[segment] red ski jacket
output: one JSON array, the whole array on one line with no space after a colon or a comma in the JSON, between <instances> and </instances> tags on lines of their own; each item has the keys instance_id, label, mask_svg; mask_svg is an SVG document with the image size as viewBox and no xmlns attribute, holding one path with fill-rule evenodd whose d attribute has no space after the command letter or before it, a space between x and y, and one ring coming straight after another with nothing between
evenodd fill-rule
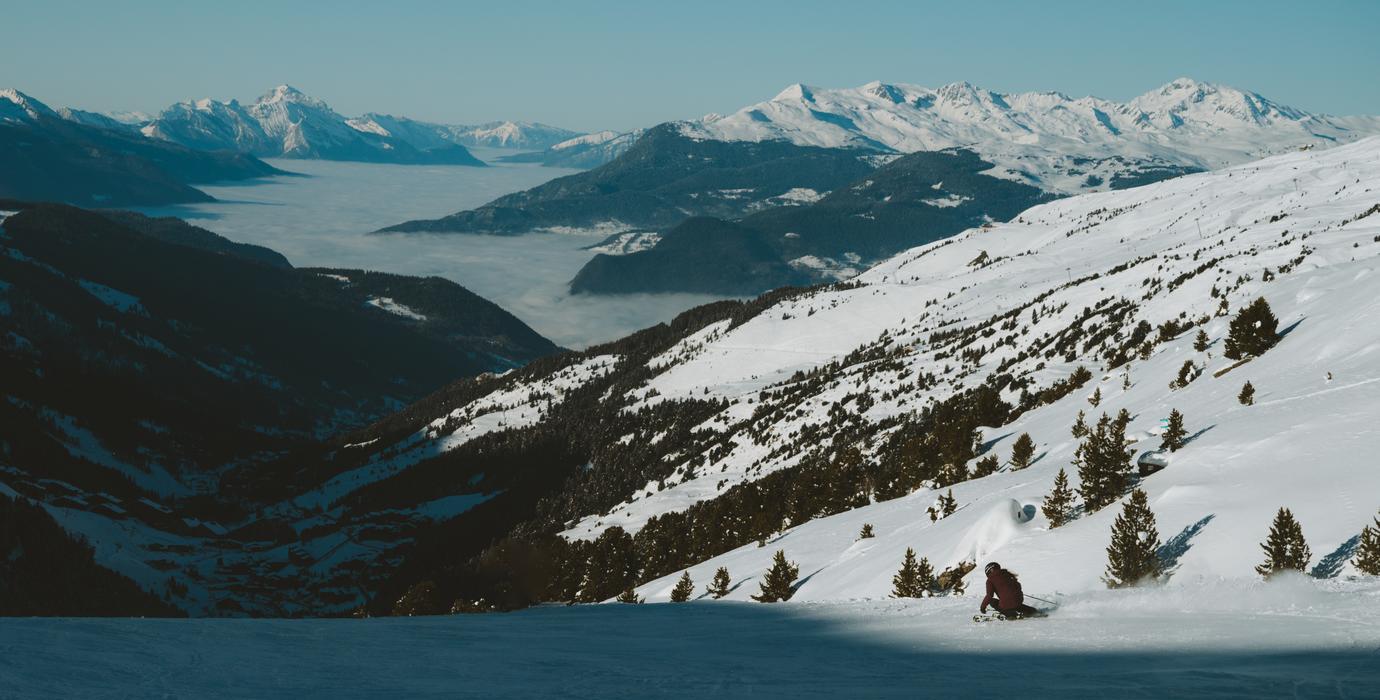
<instances>
[{"instance_id":1,"label":"red ski jacket","mask_svg":"<svg viewBox=\"0 0 1380 700\"><path fill-rule=\"evenodd\" d=\"M989 605L994 605L1000 610L1010 610L1023 604L1023 594L1021 586L1016 577L1003 569L999 569L987 576L986 587L986 595L981 604L981 608L984 612ZM994 602L994 597L1000 600Z\"/></svg>"}]
</instances>

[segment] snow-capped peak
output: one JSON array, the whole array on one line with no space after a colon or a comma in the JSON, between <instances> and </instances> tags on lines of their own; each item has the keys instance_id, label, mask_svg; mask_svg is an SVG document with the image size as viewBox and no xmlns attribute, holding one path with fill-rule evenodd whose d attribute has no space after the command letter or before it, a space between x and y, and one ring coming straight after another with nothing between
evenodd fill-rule
<instances>
[{"instance_id":1,"label":"snow-capped peak","mask_svg":"<svg viewBox=\"0 0 1380 700\"><path fill-rule=\"evenodd\" d=\"M0 89L0 121L29 121L44 117L58 117L57 113L46 105L41 102L14 88Z\"/></svg>"},{"instance_id":2,"label":"snow-capped peak","mask_svg":"<svg viewBox=\"0 0 1380 700\"><path fill-rule=\"evenodd\" d=\"M797 101L812 102L814 99L814 89L801 83L796 83L785 88L772 99L773 102L790 102Z\"/></svg>"}]
</instances>

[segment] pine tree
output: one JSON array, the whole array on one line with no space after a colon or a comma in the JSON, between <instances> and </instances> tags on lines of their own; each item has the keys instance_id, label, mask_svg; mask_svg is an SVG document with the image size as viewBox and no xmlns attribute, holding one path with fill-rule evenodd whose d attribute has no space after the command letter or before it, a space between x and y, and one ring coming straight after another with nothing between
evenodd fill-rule
<instances>
[{"instance_id":1,"label":"pine tree","mask_svg":"<svg viewBox=\"0 0 1380 700\"><path fill-rule=\"evenodd\" d=\"M1170 382L1169 386L1172 390L1186 387L1196 376L1196 367L1191 360L1186 360L1180 369L1176 379Z\"/></svg>"},{"instance_id":2,"label":"pine tree","mask_svg":"<svg viewBox=\"0 0 1380 700\"><path fill-rule=\"evenodd\" d=\"M1130 415L1123 411L1114 422L1105 412L1076 451L1074 462L1078 469L1081 485L1079 491L1084 500L1088 512L1094 512L1118 500L1129 486L1132 472L1131 458L1125 447L1124 431Z\"/></svg>"},{"instance_id":3,"label":"pine tree","mask_svg":"<svg viewBox=\"0 0 1380 700\"><path fill-rule=\"evenodd\" d=\"M979 459L974 465L971 476L977 478L987 476L996 472L1000 465L996 455L988 455Z\"/></svg>"},{"instance_id":4,"label":"pine tree","mask_svg":"<svg viewBox=\"0 0 1380 700\"><path fill-rule=\"evenodd\" d=\"M1163 566L1157 552L1161 544L1157 531L1153 512L1149 508L1147 495L1143 490L1135 489L1113 524L1111 541L1107 549L1108 563L1103 579L1110 589L1132 586L1156 579L1162 574Z\"/></svg>"},{"instance_id":5,"label":"pine tree","mask_svg":"<svg viewBox=\"0 0 1380 700\"><path fill-rule=\"evenodd\" d=\"M1123 382L1122 387L1124 391L1128 390L1132 387L1132 383L1130 375L1130 370L1129 364L1123 376Z\"/></svg>"},{"instance_id":6,"label":"pine tree","mask_svg":"<svg viewBox=\"0 0 1380 700\"><path fill-rule=\"evenodd\" d=\"M1035 443L1028 433L1022 433L1013 444L1012 449L1011 463L1013 470L1020 470L1028 467L1035 451Z\"/></svg>"},{"instance_id":7,"label":"pine tree","mask_svg":"<svg viewBox=\"0 0 1380 700\"><path fill-rule=\"evenodd\" d=\"M951 488L947 493L939 499L939 503L941 510L941 517L947 517L953 514L957 508L957 503L954 497Z\"/></svg>"},{"instance_id":8,"label":"pine tree","mask_svg":"<svg viewBox=\"0 0 1380 700\"><path fill-rule=\"evenodd\" d=\"M1300 525L1288 508L1280 508L1271 526L1268 539L1260 545L1266 556L1265 562L1256 567L1256 572L1267 578L1282 570L1290 569L1300 571L1305 571L1311 558L1311 550L1306 542Z\"/></svg>"},{"instance_id":9,"label":"pine tree","mask_svg":"<svg viewBox=\"0 0 1380 700\"><path fill-rule=\"evenodd\" d=\"M935 583L933 569L927 558L922 558L917 562L914 550L909 547L904 556L901 568L893 578L893 597L902 598L918 598L928 593L932 593Z\"/></svg>"},{"instance_id":10,"label":"pine tree","mask_svg":"<svg viewBox=\"0 0 1380 700\"><path fill-rule=\"evenodd\" d=\"M1243 386L1237 398L1242 405L1250 406L1254 404L1254 399L1255 389L1251 383L1248 380Z\"/></svg>"},{"instance_id":11,"label":"pine tree","mask_svg":"<svg viewBox=\"0 0 1380 700\"><path fill-rule=\"evenodd\" d=\"M1093 407L1097 407L1100 403L1102 399L1102 395L1099 387L1097 387L1092 395L1088 397L1088 401Z\"/></svg>"},{"instance_id":12,"label":"pine tree","mask_svg":"<svg viewBox=\"0 0 1380 700\"><path fill-rule=\"evenodd\" d=\"M1050 528L1058 528L1072 519L1075 495L1068 482L1068 477L1065 470L1061 468L1056 476L1053 489L1043 500L1042 509L1050 524Z\"/></svg>"},{"instance_id":13,"label":"pine tree","mask_svg":"<svg viewBox=\"0 0 1380 700\"><path fill-rule=\"evenodd\" d=\"M1176 409L1172 409L1165 429L1163 434L1160 449L1175 452L1184 446L1184 442L1187 437L1187 432L1184 427L1183 415Z\"/></svg>"},{"instance_id":14,"label":"pine tree","mask_svg":"<svg viewBox=\"0 0 1380 700\"><path fill-rule=\"evenodd\" d=\"M1249 356L1259 356L1274 346L1278 341L1278 321L1267 302L1262 298L1258 298L1243 309L1230 322L1228 336L1225 343L1224 354L1228 359L1239 360Z\"/></svg>"},{"instance_id":15,"label":"pine tree","mask_svg":"<svg viewBox=\"0 0 1380 700\"><path fill-rule=\"evenodd\" d=\"M633 588L629 587L620 594L616 599L617 602L627 604L641 604L645 602L644 599L638 596Z\"/></svg>"},{"instance_id":16,"label":"pine tree","mask_svg":"<svg viewBox=\"0 0 1380 700\"><path fill-rule=\"evenodd\" d=\"M868 523L864 523L861 529L858 540L872 538L875 536L872 524Z\"/></svg>"},{"instance_id":17,"label":"pine tree","mask_svg":"<svg viewBox=\"0 0 1380 700\"><path fill-rule=\"evenodd\" d=\"M709 585L706 590L709 595L715 599L721 599L729 593L731 580L729 573L726 567L719 567L716 571Z\"/></svg>"},{"instance_id":18,"label":"pine tree","mask_svg":"<svg viewBox=\"0 0 1380 700\"><path fill-rule=\"evenodd\" d=\"M1209 339L1204 330L1200 329L1197 334L1195 339L1194 346L1195 351L1202 352L1206 350L1209 346Z\"/></svg>"},{"instance_id":19,"label":"pine tree","mask_svg":"<svg viewBox=\"0 0 1380 700\"><path fill-rule=\"evenodd\" d=\"M793 563L787 561L784 550L778 550L774 556L773 565L760 584L760 594L751 597L758 602L769 603L789 600L794 592L792 587L799 574L798 566Z\"/></svg>"},{"instance_id":20,"label":"pine tree","mask_svg":"<svg viewBox=\"0 0 1380 700\"><path fill-rule=\"evenodd\" d=\"M1085 438L1089 431L1086 421L1086 416L1084 411L1080 410L1071 429L1072 436L1077 439Z\"/></svg>"},{"instance_id":21,"label":"pine tree","mask_svg":"<svg viewBox=\"0 0 1380 700\"><path fill-rule=\"evenodd\" d=\"M672 590L670 600L673 602L685 602L689 600L694 591L694 584L687 570L685 571Z\"/></svg>"},{"instance_id":22,"label":"pine tree","mask_svg":"<svg viewBox=\"0 0 1380 700\"><path fill-rule=\"evenodd\" d=\"M1358 570L1365 574L1373 576L1380 576L1380 517L1376 517L1373 526L1368 526L1362 531L1354 562Z\"/></svg>"}]
</instances>

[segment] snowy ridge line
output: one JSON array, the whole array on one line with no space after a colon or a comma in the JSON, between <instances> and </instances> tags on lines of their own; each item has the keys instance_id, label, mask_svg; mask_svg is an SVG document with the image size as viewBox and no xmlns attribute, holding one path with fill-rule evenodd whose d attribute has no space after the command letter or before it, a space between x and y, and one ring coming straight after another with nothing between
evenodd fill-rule
<instances>
[{"instance_id":1,"label":"snowy ridge line","mask_svg":"<svg viewBox=\"0 0 1380 700\"><path fill-rule=\"evenodd\" d=\"M733 141L787 140L800 145L902 152L968 148L997 164L992 174L1033 184L1050 191L1069 193L1104 189L1117 179L1174 168L1211 169L1301 147L1326 147L1380 132L1380 117L1337 117L1309 113L1236 88L1181 78L1123 104L1093 97L1073 98L1054 92L1000 94L959 82L935 89L914 85L873 82L856 88L824 89L796 84L770 99L726 116L712 115L679 124L683 133L693 138Z\"/></svg>"}]
</instances>

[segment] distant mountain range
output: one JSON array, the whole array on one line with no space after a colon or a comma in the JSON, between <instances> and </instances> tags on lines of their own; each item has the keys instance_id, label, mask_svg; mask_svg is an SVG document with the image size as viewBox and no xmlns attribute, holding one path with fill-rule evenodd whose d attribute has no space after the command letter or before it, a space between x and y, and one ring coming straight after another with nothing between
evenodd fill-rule
<instances>
[{"instance_id":1,"label":"distant mountain range","mask_svg":"<svg viewBox=\"0 0 1380 700\"><path fill-rule=\"evenodd\" d=\"M617 236L642 231L636 246L609 245L574 279L574 291L609 292L692 291L735 295L760 292L777 285L834 279L907 247L944 237L985 221L999 221L1047 197L1130 187L1295 149L1334 145L1380 132L1380 117L1332 117L1281 105L1254 93L1181 78L1125 103L1051 93L1000 94L960 82L937 89L875 82L853 89L827 90L794 84L772 99L726 115L664 124L646 131L628 145L626 136L609 133L523 157L534 162L559 163L559 151L604 146L603 154L620 151L608 164L439 219L405 222L383 230L509 234L543 230L596 229ZM678 225L703 215L721 219L721 225L695 222L693 246ZM903 154L949 153L953 159L903 159ZM1016 196L1010 184L1029 188ZM754 265L740 258L753 250Z\"/></svg>"},{"instance_id":2,"label":"distant mountain range","mask_svg":"<svg viewBox=\"0 0 1380 700\"><path fill-rule=\"evenodd\" d=\"M139 129L145 136L204 150L230 150L271 157L419 164L484 165L462 145L452 142L418 144L370 122L362 126L336 112L325 102L282 84L250 104L244 106L237 101L221 102L209 99L178 103L162 111L154 120Z\"/></svg>"},{"instance_id":3,"label":"distant mountain range","mask_svg":"<svg viewBox=\"0 0 1380 700\"><path fill-rule=\"evenodd\" d=\"M544 166L587 169L608 163L630 148L646 130L638 129L628 132L603 131L577 136L550 146L544 150L503 156L498 159L504 162L517 162L538 163Z\"/></svg>"},{"instance_id":4,"label":"distant mountain range","mask_svg":"<svg viewBox=\"0 0 1380 700\"><path fill-rule=\"evenodd\" d=\"M70 108L51 109L29 97L5 99L7 94L23 95L14 90L0 91L0 99L12 103L0 108L0 121L23 114L30 120L39 114L97 128L133 134L205 151L234 151L261 157L293 158L414 164L484 165L467 150L474 146L538 152L583 137L580 132L533 122L500 121L474 125L441 124L377 113L348 118L334 111L327 103L290 86L280 85L248 104L206 98L175 103L154 116L128 112L107 114ZM560 162L553 158L552 166L579 167ZM584 151L562 153L568 156Z\"/></svg>"},{"instance_id":5,"label":"distant mountain range","mask_svg":"<svg viewBox=\"0 0 1380 700\"><path fill-rule=\"evenodd\" d=\"M1380 117L1334 117L1281 105L1253 92L1182 77L1122 104L1093 97L1073 98L1056 92L996 93L962 82L935 89L912 85L873 82L857 88L830 90L795 84L770 99L725 116L714 115L681 124L690 137L734 141L786 140L803 145L856 148L900 153L966 147L998 165L998 174L1055 192L1072 193L1109 188L1117 177L1135 179L1138 168L1159 165L1196 170L1212 169L1308 145L1329 145L1380 132Z\"/></svg>"},{"instance_id":6,"label":"distant mountain range","mask_svg":"<svg viewBox=\"0 0 1380 700\"><path fill-rule=\"evenodd\" d=\"M284 173L247 154L231 152L208 152L144 137L131 127L93 113L55 110L16 89L0 90L0 197L64 202L95 207L154 205L207 201L213 199L191 184L262 177Z\"/></svg>"}]
</instances>

